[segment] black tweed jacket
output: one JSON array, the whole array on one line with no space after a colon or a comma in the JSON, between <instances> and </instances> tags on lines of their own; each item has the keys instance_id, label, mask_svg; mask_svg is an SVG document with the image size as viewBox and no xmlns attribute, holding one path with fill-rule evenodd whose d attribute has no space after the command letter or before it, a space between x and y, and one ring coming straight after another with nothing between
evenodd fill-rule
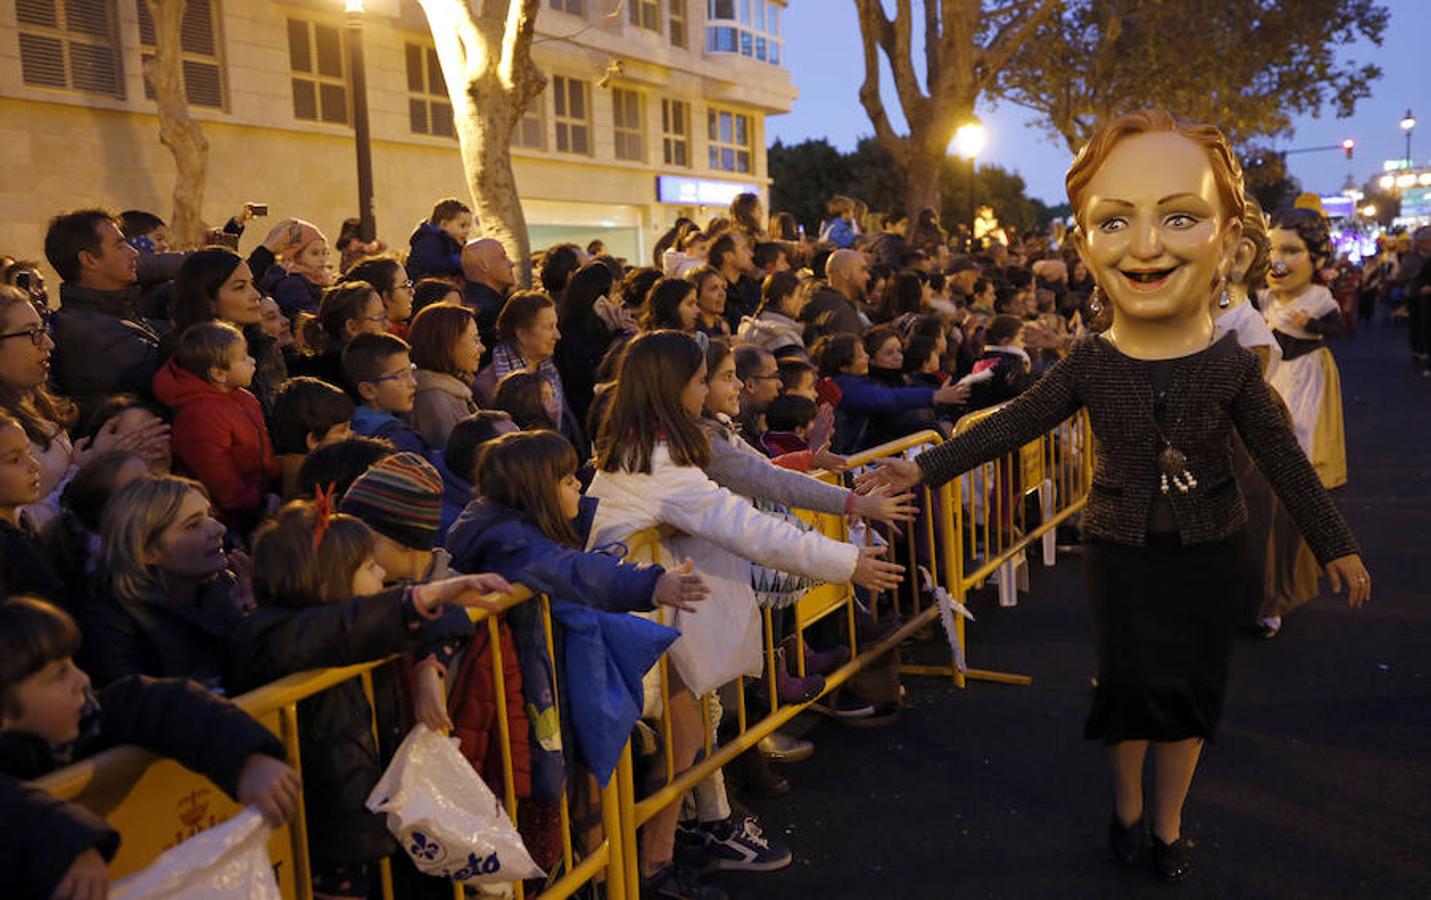
<instances>
[{"instance_id":1,"label":"black tweed jacket","mask_svg":"<svg viewBox=\"0 0 1431 900\"><path fill-rule=\"evenodd\" d=\"M1359 552L1357 541L1290 431L1284 413L1262 378L1258 358L1238 345L1235 334L1228 334L1205 350L1176 361L1163 415L1164 433L1173 447L1184 453L1199 485L1187 494L1174 491L1169 497L1183 544L1197 544L1228 538L1246 525L1247 510L1233 472L1231 432L1233 425L1321 563ZM1145 543L1150 506L1160 487L1157 457L1161 449L1154 418L1154 398L1147 363L1124 355L1100 337L1082 341L1023 395L972 429L916 458L927 483L936 485L1037 438L1086 405L1097 442L1094 480L1083 517L1084 528L1091 536L1138 547Z\"/></svg>"}]
</instances>

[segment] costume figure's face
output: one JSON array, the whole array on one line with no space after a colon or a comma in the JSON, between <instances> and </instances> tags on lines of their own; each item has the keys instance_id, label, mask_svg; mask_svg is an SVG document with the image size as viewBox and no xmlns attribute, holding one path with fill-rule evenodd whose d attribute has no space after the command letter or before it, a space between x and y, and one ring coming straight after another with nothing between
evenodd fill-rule
<instances>
[{"instance_id":1,"label":"costume figure's face","mask_svg":"<svg viewBox=\"0 0 1431 900\"><path fill-rule=\"evenodd\" d=\"M1116 319L1153 321L1179 318L1205 308L1222 272L1226 270L1240 233L1240 222L1229 222L1221 206L1210 160L1202 146L1173 132L1132 135L1118 144L1088 184L1083 220L1087 224L1076 244L1080 254L1115 309Z\"/></svg>"},{"instance_id":2,"label":"costume figure's face","mask_svg":"<svg viewBox=\"0 0 1431 900\"><path fill-rule=\"evenodd\" d=\"M1313 259L1304 240L1296 230L1284 228L1269 229L1270 257L1271 267L1268 274L1268 283L1274 294L1283 297L1294 298L1301 295L1311 283L1317 264L1322 261Z\"/></svg>"}]
</instances>

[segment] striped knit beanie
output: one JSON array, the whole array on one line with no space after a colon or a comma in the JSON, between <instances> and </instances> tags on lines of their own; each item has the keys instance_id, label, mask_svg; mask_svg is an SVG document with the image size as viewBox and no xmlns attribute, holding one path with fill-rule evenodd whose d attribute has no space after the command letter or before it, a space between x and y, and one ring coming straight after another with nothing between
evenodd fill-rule
<instances>
[{"instance_id":1,"label":"striped knit beanie","mask_svg":"<svg viewBox=\"0 0 1431 900\"><path fill-rule=\"evenodd\" d=\"M385 458L374 464L353 482L341 500L339 511L359 518L376 532L407 548L425 550L431 549L440 525L444 485L439 472L417 453L403 452Z\"/></svg>"}]
</instances>

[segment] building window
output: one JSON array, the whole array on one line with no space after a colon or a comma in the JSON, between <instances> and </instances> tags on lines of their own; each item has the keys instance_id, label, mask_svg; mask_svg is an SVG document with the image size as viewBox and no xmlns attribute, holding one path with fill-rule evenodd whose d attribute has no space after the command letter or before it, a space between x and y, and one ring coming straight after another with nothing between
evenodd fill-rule
<instances>
[{"instance_id":1,"label":"building window","mask_svg":"<svg viewBox=\"0 0 1431 900\"><path fill-rule=\"evenodd\" d=\"M181 23L181 41L182 79L188 103L195 106L223 108L224 98L217 26L220 18L216 0L188 0ZM146 0L136 0L141 45L151 50L157 46L155 25L149 11ZM146 78L144 86L145 97L152 100L155 95ZM154 56L153 52L146 52L141 55L146 62Z\"/></svg>"},{"instance_id":2,"label":"building window","mask_svg":"<svg viewBox=\"0 0 1431 900\"><path fill-rule=\"evenodd\" d=\"M583 0L548 0L548 4L550 8L579 16L583 15Z\"/></svg>"},{"instance_id":3,"label":"building window","mask_svg":"<svg viewBox=\"0 0 1431 900\"><path fill-rule=\"evenodd\" d=\"M645 161L644 137L642 123L642 95L634 91L616 88L612 90L613 108L613 124L615 139L615 157L622 160Z\"/></svg>"},{"instance_id":4,"label":"building window","mask_svg":"<svg viewBox=\"0 0 1431 900\"><path fill-rule=\"evenodd\" d=\"M545 137L545 130L542 114L542 95L538 94L530 103L525 114L514 130L512 138L512 145L532 149L544 150L546 146Z\"/></svg>"},{"instance_id":5,"label":"building window","mask_svg":"<svg viewBox=\"0 0 1431 900\"><path fill-rule=\"evenodd\" d=\"M783 46L781 27L782 5L771 0L708 0L708 21L706 31L706 52L737 54L773 64L780 65Z\"/></svg>"},{"instance_id":6,"label":"building window","mask_svg":"<svg viewBox=\"0 0 1431 900\"><path fill-rule=\"evenodd\" d=\"M15 5L22 78L24 84L119 97L124 95L119 41L113 0L17 0Z\"/></svg>"},{"instance_id":7,"label":"building window","mask_svg":"<svg viewBox=\"0 0 1431 900\"><path fill-rule=\"evenodd\" d=\"M747 173L751 171L752 147L751 119L748 115L713 109L709 109L708 115L709 168L734 172Z\"/></svg>"},{"instance_id":8,"label":"building window","mask_svg":"<svg viewBox=\"0 0 1431 900\"><path fill-rule=\"evenodd\" d=\"M555 75L552 82L554 101L554 118L556 129L556 149L560 152L587 155L591 153L589 113L589 84L585 81Z\"/></svg>"},{"instance_id":9,"label":"building window","mask_svg":"<svg viewBox=\"0 0 1431 900\"><path fill-rule=\"evenodd\" d=\"M341 30L335 27L298 19L287 19L294 111L295 119L341 124L348 124L347 88Z\"/></svg>"},{"instance_id":10,"label":"building window","mask_svg":"<svg viewBox=\"0 0 1431 900\"><path fill-rule=\"evenodd\" d=\"M435 48L408 42L405 46L410 128L413 133L455 138L453 111Z\"/></svg>"},{"instance_id":11,"label":"building window","mask_svg":"<svg viewBox=\"0 0 1431 900\"><path fill-rule=\"evenodd\" d=\"M666 166L690 167L690 108L687 102L668 99L662 99L662 110L663 159Z\"/></svg>"},{"instance_id":12,"label":"building window","mask_svg":"<svg viewBox=\"0 0 1431 900\"><path fill-rule=\"evenodd\" d=\"M627 0L630 20L631 24L660 33L661 28L660 17L660 0Z\"/></svg>"},{"instance_id":13,"label":"building window","mask_svg":"<svg viewBox=\"0 0 1431 900\"><path fill-rule=\"evenodd\" d=\"M669 0L669 25L670 45L677 47L687 47L687 11L686 7L688 0Z\"/></svg>"}]
</instances>

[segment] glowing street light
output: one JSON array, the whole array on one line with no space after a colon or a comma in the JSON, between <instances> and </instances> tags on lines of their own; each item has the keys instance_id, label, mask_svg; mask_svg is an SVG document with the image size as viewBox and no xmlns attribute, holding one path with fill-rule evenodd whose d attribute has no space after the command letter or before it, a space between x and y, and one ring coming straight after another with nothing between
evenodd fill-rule
<instances>
[{"instance_id":1,"label":"glowing street light","mask_svg":"<svg viewBox=\"0 0 1431 900\"><path fill-rule=\"evenodd\" d=\"M985 147L986 139L985 129L981 123L976 120L964 124L957 129L953 143L959 155L972 160L978 156Z\"/></svg>"},{"instance_id":2,"label":"glowing street light","mask_svg":"<svg viewBox=\"0 0 1431 900\"><path fill-rule=\"evenodd\" d=\"M1389 191L1395 187L1396 180L1395 176L1388 174L1378 179L1378 184L1381 189Z\"/></svg>"},{"instance_id":3,"label":"glowing street light","mask_svg":"<svg viewBox=\"0 0 1431 900\"><path fill-rule=\"evenodd\" d=\"M1417 176L1413 174L1405 174L1398 176L1395 180L1396 187L1404 189L1415 186L1417 182Z\"/></svg>"},{"instance_id":4,"label":"glowing street light","mask_svg":"<svg viewBox=\"0 0 1431 900\"><path fill-rule=\"evenodd\" d=\"M1377 213L1377 207L1373 204L1367 204L1360 209L1362 215L1368 218L1374 218Z\"/></svg>"}]
</instances>

